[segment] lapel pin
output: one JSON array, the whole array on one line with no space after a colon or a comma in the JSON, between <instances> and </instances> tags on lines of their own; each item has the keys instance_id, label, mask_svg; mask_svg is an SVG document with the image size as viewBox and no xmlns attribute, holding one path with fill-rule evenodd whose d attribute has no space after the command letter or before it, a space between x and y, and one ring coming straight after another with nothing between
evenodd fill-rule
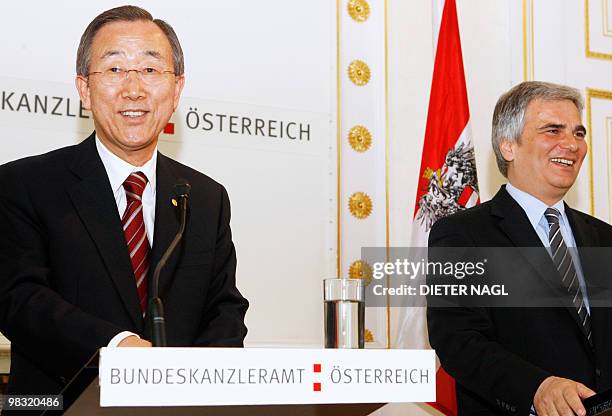
<instances>
[{"instance_id":1,"label":"lapel pin","mask_svg":"<svg viewBox=\"0 0 612 416\"><path fill-rule=\"evenodd\" d=\"M178 203L176 199L174 198L172 198L171 201L173 206L177 207L178 205Z\"/></svg>"}]
</instances>

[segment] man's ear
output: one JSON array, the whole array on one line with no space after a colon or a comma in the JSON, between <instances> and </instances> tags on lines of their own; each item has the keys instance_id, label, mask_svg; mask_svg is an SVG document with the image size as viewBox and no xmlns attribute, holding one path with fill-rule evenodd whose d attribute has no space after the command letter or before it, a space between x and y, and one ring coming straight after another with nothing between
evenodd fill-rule
<instances>
[{"instance_id":1,"label":"man's ear","mask_svg":"<svg viewBox=\"0 0 612 416\"><path fill-rule=\"evenodd\" d=\"M500 142L500 150L503 157L507 162L509 162L513 161L515 157L514 152L514 146L515 142L511 142L511 141L505 138L502 138Z\"/></svg>"},{"instance_id":2,"label":"man's ear","mask_svg":"<svg viewBox=\"0 0 612 416\"><path fill-rule=\"evenodd\" d=\"M91 109L90 90L88 81L87 77L81 75L77 75L75 80L75 84L80 97L80 99L85 109L89 110Z\"/></svg>"},{"instance_id":3,"label":"man's ear","mask_svg":"<svg viewBox=\"0 0 612 416\"><path fill-rule=\"evenodd\" d=\"M176 111L185 82L185 76L183 75L178 75L180 76L176 76L175 85L175 90L173 100L173 111Z\"/></svg>"}]
</instances>

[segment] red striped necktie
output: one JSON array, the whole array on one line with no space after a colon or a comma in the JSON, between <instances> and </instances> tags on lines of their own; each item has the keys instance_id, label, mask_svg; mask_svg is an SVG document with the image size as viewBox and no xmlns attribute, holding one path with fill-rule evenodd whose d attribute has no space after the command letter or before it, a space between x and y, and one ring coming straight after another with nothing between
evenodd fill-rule
<instances>
[{"instance_id":1,"label":"red striped necktie","mask_svg":"<svg viewBox=\"0 0 612 416\"><path fill-rule=\"evenodd\" d=\"M147 275L149 268L149 257L150 247L144 222L142 199L143 192L147 183L147 177L141 172L134 172L127 178L123 184L127 198L127 207L122 219L122 224L125 238L129 251L142 313L143 317L146 311L147 295Z\"/></svg>"}]
</instances>

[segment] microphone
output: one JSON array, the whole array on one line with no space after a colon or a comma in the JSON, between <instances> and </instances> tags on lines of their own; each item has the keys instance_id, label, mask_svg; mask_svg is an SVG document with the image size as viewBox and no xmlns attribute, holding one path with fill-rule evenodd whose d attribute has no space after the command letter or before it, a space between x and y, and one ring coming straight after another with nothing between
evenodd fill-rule
<instances>
[{"instance_id":1,"label":"microphone","mask_svg":"<svg viewBox=\"0 0 612 416\"><path fill-rule=\"evenodd\" d=\"M174 186L174 192L178 199L179 219L179 228L174 238L158 263L154 271L153 277L151 297L148 307L148 315L151 323L152 333L152 343L153 347L163 347L167 346L166 340L165 321L163 306L162 301L159 296L159 279L161 271L165 266L168 260L177 247L183 236L185 230L188 200L191 188L190 184L184 179L179 179Z\"/></svg>"}]
</instances>

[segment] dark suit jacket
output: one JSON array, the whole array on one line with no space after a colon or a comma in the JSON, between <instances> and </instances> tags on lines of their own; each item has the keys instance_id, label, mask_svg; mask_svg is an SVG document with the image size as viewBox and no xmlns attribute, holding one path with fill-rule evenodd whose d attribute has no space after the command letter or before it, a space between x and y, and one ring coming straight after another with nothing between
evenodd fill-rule
<instances>
[{"instance_id":1,"label":"dark suit jacket","mask_svg":"<svg viewBox=\"0 0 612 416\"><path fill-rule=\"evenodd\" d=\"M132 331L150 340L150 330L141 315L130 259L111 187L92 135L80 144L0 166L0 330L11 342L11 371L8 393L48 394L57 393L89 358L121 331ZM235 286L236 254L231 238L229 198L223 186L204 175L158 153L157 169L155 225L149 276L178 229L178 211L171 203L173 187L179 177L185 179L192 185L186 230L183 240L160 276L160 295L165 305L168 346L241 346L247 331L243 321L248 305Z\"/></svg>"},{"instance_id":2,"label":"dark suit jacket","mask_svg":"<svg viewBox=\"0 0 612 416\"><path fill-rule=\"evenodd\" d=\"M537 388L544 379L551 375L568 378L580 382L597 391L612 388L612 310L604 307L590 307L594 346L590 345L580 328L574 307L562 307L497 308L491 307L451 308L428 308L428 326L430 343L436 351L444 369L456 379L459 415L513 414L527 416ZM541 242L523 210L503 187L492 200L457 214L438 220L432 229L428 240L431 247L543 247ZM612 247L612 226L566 206L566 212L578 247ZM505 266L528 271L526 279L532 279L535 287L553 290L548 279L561 279L548 255L545 262L538 263L526 254L513 256ZM581 263L587 286L587 294L592 288L592 276L601 272L581 253Z\"/></svg>"}]
</instances>

